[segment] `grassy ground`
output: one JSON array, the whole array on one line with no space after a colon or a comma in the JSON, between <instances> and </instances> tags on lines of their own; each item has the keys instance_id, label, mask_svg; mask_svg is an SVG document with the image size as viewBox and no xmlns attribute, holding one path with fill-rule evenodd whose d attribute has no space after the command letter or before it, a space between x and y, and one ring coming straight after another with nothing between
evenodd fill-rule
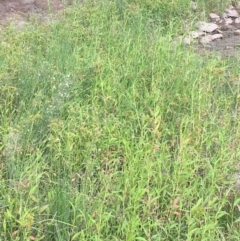
<instances>
[{"instance_id":1,"label":"grassy ground","mask_svg":"<svg viewBox=\"0 0 240 241\"><path fill-rule=\"evenodd\" d=\"M212 56L205 57L173 41L174 37L185 30L179 27L188 19L200 17L209 6L222 7L222 2L200 2L200 11L194 14L187 7L190 1L184 0L172 1L119 1L90 1L83 6L65 11L60 22L42 26L32 23L19 33L10 27L2 33L0 51L0 240L39 240L50 241L83 240L170 241L239 240L239 195L231 189L235 184L226 178L238 168L240 148L239 107L240 88L238 64L234 61Z\"/></svg>"}]
</instances>

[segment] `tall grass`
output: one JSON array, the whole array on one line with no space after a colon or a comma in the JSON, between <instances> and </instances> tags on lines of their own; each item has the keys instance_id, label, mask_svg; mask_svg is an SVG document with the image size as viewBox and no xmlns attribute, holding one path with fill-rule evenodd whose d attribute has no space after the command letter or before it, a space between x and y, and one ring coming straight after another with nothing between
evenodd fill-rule
<instances>
[{"instance_id":1,"label":"tall grass","mask_svg":"<svg viewBox=\"0 0 240 241\"><path fill-rule=\"evenodd\" d=\"M171 29L167 31L165 26L154 22L147 7L139 2L132 4L125 2L123 19L115 2L104 1L100 3L91 1L80 8L66 11L58 23L33 27L29 25L20 34L10 28L4 31L0 47L0 74L1 78L0 119L0 240L128 240L239 240L239 196L233 189L234 183L227 177L237 169L239 164L239 76L236 63L213 56L205 57L173 41L172 37L178 30ZM169 27L174 25L174 19L169 19ZM173 8L167 7L170 15ZM184 3L176 1L179 7Z\"/></svg>"}]
</instances>

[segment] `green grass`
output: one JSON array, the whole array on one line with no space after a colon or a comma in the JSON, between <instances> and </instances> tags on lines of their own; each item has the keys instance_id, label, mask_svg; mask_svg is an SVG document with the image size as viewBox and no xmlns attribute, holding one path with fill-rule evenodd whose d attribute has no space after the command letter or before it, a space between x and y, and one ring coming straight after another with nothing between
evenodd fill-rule
<instances>
[{"instance_id":1,"label":"green grass","mask_svg":"<svg viewBox=\"0 0 240 241\"><path fill-rule=\"evenodd\" d=\"M166 3L165 10L157 5L165 2L139 1L119 2L106 1L96 2L92 1L77 9L71 8L61 16L59 22L41 26L30 24L20 33L9 27L2 34L0 51L0 240L42 240L61 241L72 240L101 241L124 240L128 241L223 240L239 240L239 195L231 190L235 184L227 177L238 168L240 151L239 146L240 135L239 122L239 74L237 62L213 56L205 57L173 41L174 37L183 30L177 28L187 18L197 14L186 8L187 0L174 1L175 9ZM179 14L180 10L185 11L186 16Z\"/></svg>"}]
</instances>

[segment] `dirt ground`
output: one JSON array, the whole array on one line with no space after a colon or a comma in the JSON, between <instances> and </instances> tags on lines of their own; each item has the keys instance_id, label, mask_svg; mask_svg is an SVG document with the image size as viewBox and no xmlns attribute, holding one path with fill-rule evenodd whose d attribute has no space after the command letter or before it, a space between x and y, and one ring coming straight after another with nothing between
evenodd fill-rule
<instances>
[{"instance_id":1,"label":"dirt ground","mask_svg":"<svg viewBox=\"0 0 240 241\"><path fill-rule=\"evenodd\" d=\"M22 21L32 16L36 15L40 17L45 16L49 13L55 12L60 10L71 3L71 1L64 1L64 3L60 0L0 0L0 25L2 26L6 26L10 22L15 21L18 25L18 21Z\"/></svg>"},{"instance_id":2,"label":"dirt ground","mask_svg":"<svg viewBox=\"0 0 240 241\"><path fill-rule=\"evenodd\" d=\"M221 40L216 40L206 46L201 45L197 45L196 50L197 48L197 51L203 54L207 54L216 53L225 58L239 58L240 56L240 36L236 36L232 34L233 35L228 36L224 36Z\"/></svg>"}]
</instances>

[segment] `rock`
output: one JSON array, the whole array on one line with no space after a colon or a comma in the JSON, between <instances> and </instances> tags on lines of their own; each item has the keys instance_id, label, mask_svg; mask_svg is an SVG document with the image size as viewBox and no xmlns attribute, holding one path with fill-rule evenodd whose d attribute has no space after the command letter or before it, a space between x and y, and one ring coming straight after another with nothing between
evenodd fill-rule
<instances>
[{"instance_id":1,"label":"rock","mask_svg":"<svg viewBox=\"0 0 240 241\"><path fill-rule=\"evenodd\" d=\"M211 35L211 40L214 41L214 40L223 38L223 35L221 34L215 34Z\"/></svg>"},{"instance_id":2,"label":"rock","mask_svg":"<svg viewBox=\"0 0 240 241\"><path fill-rule=\"evenodd\" d=\"M234 35L239 36L240 34L240 29L234 31Z\"/></svg>"},{"instance_id":3,"label":"rock","mask_svg":"<svg viewBox=\"0 0 240 241\"><path fill-rule=\"evenodd\" d=\"M233 22L234 21L230 18L226 18L224 22L226 25L232 24Z\"/></svg>"},{"instance_id":4,"label":"rock","mask_svg":"<svg viewBox=\"0 0 240 241\"><path fill-rule=\"evenodd\" d=\"M201 36L205 35L205 32L201 31L193 31L191 32L190 33L191 37L194 39L199 38Z\"/></svg>"},{"instance_id":5,"label":"rock","mask_svg":"<svg viewBox=\"0 0 240 241\"><path fill-rule=\"evenodd\" d=\"M211 42L212 40L210 35L209 35L202 37L199 42L204 45L205 45Z\"/></svg>"},{"instance_id":6,"label":"rock","mask_svg":"<svg viewBox=\"0 0 240 241\"><path fill-rule=\"evenodd\" d=\"M217 29L216 32L222 34L224 32L219 29Z\"/></svg>"},{"instance_id":7,"label":"rock","mask_svg":"<svg viewBox=\"0 0 240 241\"><path fill-rule=\"evenodd\" d=\"M240 23L240 17L235 19L235 23L238 23L236 24Z\"/></svg>"},{"instance_id":8,"label":"rock","mask_svg":"<svg viewBox=\"0 0 240 241\"><path fill-rule=\"evenodd\" d=\"M212 35L207 35L203 37L200 39L200 43L204 45L209 43L217 39L220 39L224 36L221 34L214 34Z\"/></svg>"},{"instance_id":9,"label":"rock","mask_svg":"<svg viewBox=\"0 0 240 241\"><path fill-rule=\"evenodd\" d=\"M218 30L218 25L214 23L198 22L198 27L200 31L204 31L205 32L210 33L216 30L217 28Z\"/></svg>"},{"instance_id":10,"label":"rock","mask_svg":"<svg viewBox=\"0 0 240 241\"><path fill-rule=\"evenodd\" d=\"M236 18L240 16L239 15L237 11L233 8L234 9L227 9L226 12L227 16L232 18Z\"/></svg>"},{"instance_id":11,"label":"rock","mask_svg":"<svg viewBox=\"0 0 240 241\"><path fill-rule=\"evenodd\" d=\"M228 15L225 13L222 14L222 19L228 18Z\"/></svg>"},{"instance_id":12,"label":"rock","mask_svg":"<svg viewBox=\"0 0 240 241\"><path fill-rule=\"evenodd\" d=\"M209 15L211 19L211 20L215 21L219 21L220 20L220 16L214 13L210 13L210 15Z\"/></svg>"}]
</instances>

